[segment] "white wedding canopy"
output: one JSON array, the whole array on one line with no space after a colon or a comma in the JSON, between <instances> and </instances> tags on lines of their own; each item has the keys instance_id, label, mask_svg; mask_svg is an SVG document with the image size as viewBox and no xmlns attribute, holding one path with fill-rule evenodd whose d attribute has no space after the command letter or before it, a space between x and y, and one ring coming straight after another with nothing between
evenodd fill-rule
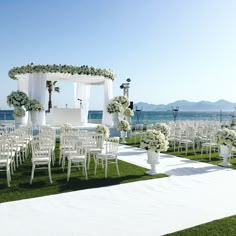
<instances>
[{"instance_id":1,"label":"white wedding canopy","mask_svg":"<svg viewBox=\"0 0 236 236\"><path fill-rule=\"evenodd\" d=\"M77 74L63 73L52 73L49 72L45 73L36 73L16 74L15 77L18 81L18 90L25 92L31 99L37 99L40 103L45 104L46 94L47 91L46 86L46 81L68 81L74 83L74 105L77 109L79 105L78 98L82 100L83 104L81 111L81 121L82 125L87 125L87 120L89 107L90 87L92 85L104 85L104 104L103 111L102 124L109 126L112 126L112 118L110 114L106 110L107 105L113 97L112 86L112 79L104 76L90 75ZM38 119L38 125L45 125L46 123L45 112L40 112ZM25 116L25 122L27 123L28 118Z\"/></svg>"}]
</instances>

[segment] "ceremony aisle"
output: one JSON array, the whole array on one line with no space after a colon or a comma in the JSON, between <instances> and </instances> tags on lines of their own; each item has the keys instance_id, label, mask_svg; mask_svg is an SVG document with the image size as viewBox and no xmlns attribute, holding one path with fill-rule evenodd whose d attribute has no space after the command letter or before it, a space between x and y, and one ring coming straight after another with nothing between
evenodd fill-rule
<instances>
[{"instance_id":1,"label":"ceremony aisle","mask_svg":"<svg viewBox=\"0 0 236 236\"><path fill-rule=\"evenodd\" d=\"M170 177L136 182L113 186L78 191L43 197L0 204L0 223L2 235L32 235L36 236L47 235L55 235L106 236L110 235L117 236L161 235L177 231L221 218L236 214L236 209L233 205L236 195L236 190L234 187L236 180L236 171L231 169L224 168L164 154L160 155L160 163L157 168L158 172L170 175ZM147 156L146 151L138 148L121 145L119 151L119 159L138 165L145 167L150 167L146 162Z\"/></svg>"}]
</instances>

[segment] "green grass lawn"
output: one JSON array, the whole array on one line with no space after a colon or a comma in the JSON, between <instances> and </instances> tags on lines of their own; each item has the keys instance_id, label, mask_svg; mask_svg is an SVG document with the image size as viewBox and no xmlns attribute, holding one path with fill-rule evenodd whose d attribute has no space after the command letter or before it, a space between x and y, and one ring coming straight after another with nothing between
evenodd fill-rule
<instances>
[{"instance_id":1,"label":"green grass lawn","mask_svg":"<svg viewBox=\"0 0 236 236\"><path fill-rule=\"evenodd\" d=\"M174 233L168 234L166 235L173 236L232 236L236 235L236 216L233 216L225 218L219 220L215 220L211 222L194 227L180 231Z\"/></svg>"},{"instance_id":2,"label":"green grass lawn","mask_svg":"<svg viewBox=\"0 0 236 236\"><path fill-rule=\"evenodd\" d=\"M203 155L201 155L201 150L196 149L196 154L194 153L192 149L190 149L186 157L185 152L186 151L178 152L177 152L170 148L167 152L168 154L177 156L186 158L188 159L202 162L215 165L219 165L222 161L222 159L217 151L216 152L212 152L211 159L212 160L209 160L209 156L207 153L203 153ZM236 169L236 157L234 157L229 159L230 164L233 164L229 167L231 168Z\"/></svg>"},{"instance_id":3,"label":"green grass lawn","mask_svg":"<svg viewBox=\"0 0 236 236\"><path fill-rule=\"evenodd\" d=\"M88 172L88 181L82 174L82 170L78 170L77 168L72 168L71 176L69 182L67 182L66 177L66 168L64 172L63 172L57 161L52 169L52 174L53 184L50 184L47 169L41 170L36 170L34 179L32 185L29 184L30 180L31 170L32 166L30 158L25 161L23 165L18 168L12 177L11 186L10 188L7 187L6 180L6 176L5 172L0 172L0 202L4 202L37 197L79 190L102 187L107 186L127 183L137 181L166 177L167 175L163 174L159 174L155 176L149 176L144 173L147 169L121 161L119 161L120 176L118 176L116 170L115 165L109 165L108 170L108 177L106 180L104 177L104 170L100 165L96 176L94 176L94 164L92 160L90 164L90 169ZM58 144L55 150L57 159L59 155Z\"/></svg>"},{"instance_id":4,"label":"green grass lawn","mask_svg":"<svg viewBox=\"0 0 236 236\"><path fill-rule=\"evenodd\" d=\"M185 155L185 150L183 149L182 151L178 152L176 147L176 151L172 150L174 149L170 147L167 151L166 153L172 155L181 157L186 158L192 160L198 161L215 165L219 165L222 161L222 158L220 157L218 152L216 152L212 151L211 160L209 160L209 155L204 151L203 155L201 155L201 150L199 149L195 149L196 153L193 152L193 149L189 149L187 155ZM135 147L140 147L140 137L137 138L135 144L135 138L133 137L131 137L126 139L127 145L129 145ZM232 158L228 161L233 165L229 167L235 169L236 169L236 157Z\"/></svg>"}]
</instances>

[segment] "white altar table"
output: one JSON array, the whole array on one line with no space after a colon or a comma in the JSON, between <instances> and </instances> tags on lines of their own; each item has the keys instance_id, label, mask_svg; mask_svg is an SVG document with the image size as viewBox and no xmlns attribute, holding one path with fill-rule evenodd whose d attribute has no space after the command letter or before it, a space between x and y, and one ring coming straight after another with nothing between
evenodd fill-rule
<instances>
[{"instance_id":1,"label":"white altar table","mask_svg":"<svg viewBox=\"0 0 236 236\"><path fill-rule=\"evenodd\" d=\"M60 126L64 124L65 123L69 123L74 126L78 126L81 125L81 109L79 108L52 108L49 113L46 114L46 124L49 125L56 126Z\"/></svg>"}]
</instances>

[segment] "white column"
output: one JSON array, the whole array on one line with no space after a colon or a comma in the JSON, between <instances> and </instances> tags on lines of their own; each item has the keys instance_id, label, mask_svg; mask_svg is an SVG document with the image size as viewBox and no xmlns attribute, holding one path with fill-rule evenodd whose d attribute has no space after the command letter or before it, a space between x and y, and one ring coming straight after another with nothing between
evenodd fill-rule
<instances>
[{"instance_id":1,"label":"white column","mask_svg":"<svg viewBox=\"0 0 236 236\"><path fill-rule=\"evenodd\" d=\"M39 102L43 104L43 105L45 109L45 104L46 90L47 92L46 86L47 74L41 73L35 73L29 75L29 80L28 93L30 98L38 100ZM45 125L46 123L46 121L45 110L41 112L39 112L37 119L37 125Z\"/></svg>"},{"instance_id":2,"label":"white column","mask_svg":"<svg viewBox=\"0 0 236 236\"><path fill-rule=\"evenodd\" d=\"M112 115L107 112L107 107L108 103L112 100L113 96L112 84L112 80L110 79L105 78L104 85L104 104L103 111L102 124L109 126L113 126Z\"/></svg>"}]
</instances>

